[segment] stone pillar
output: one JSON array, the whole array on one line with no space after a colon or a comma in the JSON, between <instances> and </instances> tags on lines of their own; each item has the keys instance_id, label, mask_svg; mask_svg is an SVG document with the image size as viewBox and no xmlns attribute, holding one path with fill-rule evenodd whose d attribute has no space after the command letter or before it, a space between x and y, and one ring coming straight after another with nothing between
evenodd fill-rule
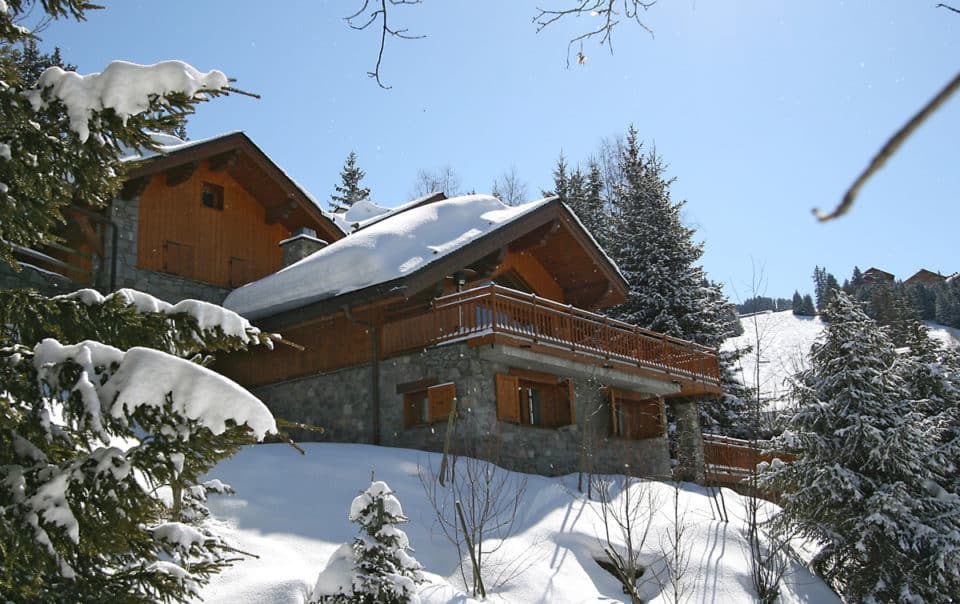
<instances>
[{"instance_id":1,"label":"stone pillar","mask_svg":"<svg viewBox=\"0 0 960 604\"><path fill-rule=\"evenodd\" d=\"M296 230L290 238L284 240L279 243L283 251L283 267L289 266L294 263L327 246L328 242L318 238L314 229L304 227Z\"/></svg>"},{"instance_id":2,"label":"stone pillar","mask_svg":"<svg viewBox=\"0 0 960 604\"><path fill-rule=\"evenodd\" d=\"M676 437L678 462L677 475L682 480L702 483L704 479L704 466L703 443L699 418L699 403L696 399L676 398L669 401L676 425Z\"/></svg>"}]
</instances>

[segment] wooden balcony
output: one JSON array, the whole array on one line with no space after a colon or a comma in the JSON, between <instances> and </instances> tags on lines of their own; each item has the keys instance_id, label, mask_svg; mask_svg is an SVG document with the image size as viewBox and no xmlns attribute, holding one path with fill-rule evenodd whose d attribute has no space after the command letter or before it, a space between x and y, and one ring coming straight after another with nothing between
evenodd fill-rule
<instances>
[{"instance_id":1,"label":"wooden balcony","mask_svg":"<svg viewBox=\"0 0 960 604\"><path fill-rule=\"evenodd\" d=\"M462 340L472 345L495 343L533 349L537 352L672 382L680 386L679 396L716 395L720 393L720 377L717 351L707 347L643 329L587 311L496 285L490 285L438 298L423 312L388 321L382 327L382 355L387 356Z\"/></svg>"},{"instance_id":2,"label":"wooden balcony","mask_svg":"<svg viewBox=\"0 0 960 604\"><path fill-rule=\"evenodd\" d=\"M703 439L705 478L707 482L728 485L746 484L749 478L754 477L758 465L762 462L771 463L775 457L786 463L794 461L793 455L782 453L765 453L755 442L710 434L704 434Z\"/></svg>"}]
</instances>

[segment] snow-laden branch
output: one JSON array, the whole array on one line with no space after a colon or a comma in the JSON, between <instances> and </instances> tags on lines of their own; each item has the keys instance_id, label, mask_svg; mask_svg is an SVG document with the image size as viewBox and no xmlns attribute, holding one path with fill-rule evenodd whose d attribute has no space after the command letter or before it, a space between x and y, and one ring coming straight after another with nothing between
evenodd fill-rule
<instances>
[{"instance_id":1,"label":"snow-laden branch","mask_svg":"<svg viewBox=\"0 0 960 604\"><path fill-rule=\"evenodd\" d=\"M182 61L170 60L151 65L142 65L121 61L113 61L102 72L83 75L52 66L42 73L35 88L24 92L36 112L45 107L53 99L59 99L66 106L71 128L84 143L90 136L90 122L96 113L111 108L125 123L130 116L147 112L157 100L164 101L174 95L183 95L191 99L205 100L204 92L221 92L228 88L228 78L222 71L214 70L205 73Z\"/></svg>"},{"instance_id":2,"label":"snow-laden branch","mask_svg":"<svg viewBox=\"0 0 960 604\"><path fill-rule=\"evenodd\" d=\"M175 412L187 420L194 420L216 435L222 434L231 422L249 427L258 441L277 430L275 419L262 402L231 380L192 362L153 349L137 347L124 351L96 342L88 341L66 346L49 337L35 347L33 361L38 381L55 390L63 386L79 393L92 429L102 433L102 417L118 418L131 415L140 407L161 407L170 399ZM70 360L81 367L82 374L75 384L59 384L60 368Z\"/></svg>"}]
</instances>

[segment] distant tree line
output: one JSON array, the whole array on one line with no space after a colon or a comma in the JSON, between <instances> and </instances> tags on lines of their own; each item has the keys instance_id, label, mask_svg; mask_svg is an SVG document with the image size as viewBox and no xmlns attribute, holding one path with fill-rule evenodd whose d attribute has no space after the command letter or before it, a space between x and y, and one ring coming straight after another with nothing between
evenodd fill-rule
<instances>
[{"instance_id":1,"label":"distant tree line","mask_svg":"<svg viewBox=\"0 0 960 604\"><path fill-rule=\"evenodd\" d=\"M790 300L785 298L774 298L763 296L756 296L747 299L743 302L735 306L739 314L747 314L768 311L780 311L792 308L792 304Z\"/></svg>"},{"instance_id":2,"label":"distant tree line","mask_svg":"<svg viewBox=\"0 0 960 604\"><path fill-rule=\"evenodd\" d=\"M912 283L867 277L858 267L854 267L851 277L839 284L836 278L824 268L816 266L813 276L817 310L825 320L829 320L828 306L835 296L836 291L843 291L862 305L867 316L889 329L896 343L901 344L904 336L898 335L899 327L909 318L935 322L949 327L960 328L960 278L943 278L931 283ZM808 314L809 309L801 298L799 313L796 293L793 306L795 314Z\"/></svg>"}]
</instances>

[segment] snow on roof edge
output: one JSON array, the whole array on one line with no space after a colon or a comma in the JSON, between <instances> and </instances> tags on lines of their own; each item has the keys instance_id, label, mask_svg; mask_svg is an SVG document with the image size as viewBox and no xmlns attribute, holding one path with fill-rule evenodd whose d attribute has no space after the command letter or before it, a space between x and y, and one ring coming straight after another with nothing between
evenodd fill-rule
<instances>
[{"instance_id":1,"label":"snow on roof edge","mask_svg":"<svg viewBox=\"0 0 960 604\"><path fill-rule=\"evenodd\" d=\"M556 197L549 197L512 207L489 195L468 195L427 204L390 217L333 243L292 265L233 291L227 297L223 305L249 319L263 318L348 294L386 285L404 279L409 279L467 245L475 244L510 224L553 201ZM432 245L414 234L416 228L429 231L429 226L440 221L424 220L430 217L418 215L471 203L488 204L492 201L500 207L481 207L480 220L488 222L484 231L472 228ZM493 212L508 213L500 222L492 222L488 216ZM401 260L400 266L395 269L381 264L387 256L392 261ZM373 278L364 282L354 281L366 270ZM405 222L415 212L414 216L413 229ZM406 245L422 245L418 250L407 249ZM381 254L370 254L371 249L378 249ZM325 277L328 281L324 290L321 282Z\"/></svg>"}]
</instances>

